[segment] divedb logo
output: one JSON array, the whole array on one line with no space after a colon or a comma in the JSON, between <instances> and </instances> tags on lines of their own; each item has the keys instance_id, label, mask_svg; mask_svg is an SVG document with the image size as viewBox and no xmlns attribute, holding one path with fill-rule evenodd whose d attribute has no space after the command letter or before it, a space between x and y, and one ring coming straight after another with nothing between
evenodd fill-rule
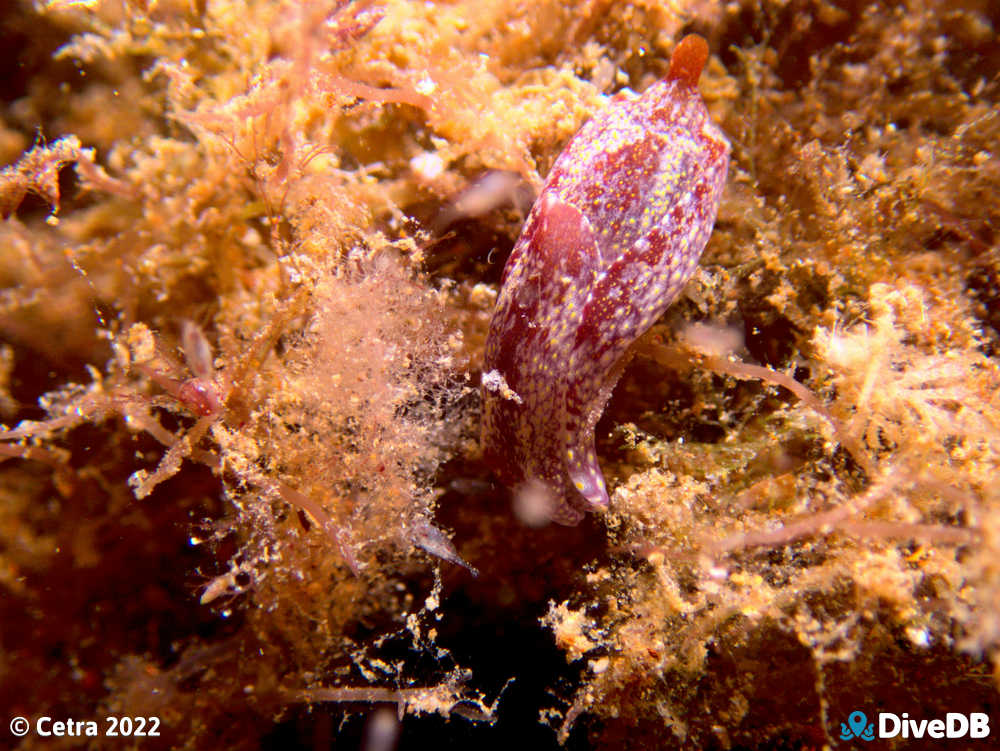
<instances>
[{"instance_id":1,"label":"divedb logo","mask_svg":"<svg viewBox=\"0 0 1000 751\"><path fill-rule=\"evenodd\" d=\"M941 738L955 739L960 738L981 739L986 738L990 735L989 716L982 712L965 713L949 712L943 718L912 720L906 712L899 715L889 712L880 712L877 717L877 735L875 722L869 722L865 712L855 710L848 716L847 721L840 723L840 741L857 740L870 741L876 738L885 739L900 738L904 739Z\"/></svg>"}]
</instances>

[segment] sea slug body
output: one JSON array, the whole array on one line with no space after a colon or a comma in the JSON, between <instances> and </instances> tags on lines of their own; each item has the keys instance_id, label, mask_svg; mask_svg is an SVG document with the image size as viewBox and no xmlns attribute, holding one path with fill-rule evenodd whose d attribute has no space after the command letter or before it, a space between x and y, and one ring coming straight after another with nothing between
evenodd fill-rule
<instances>
[{"instance_id":1,"label":"sea slug body","mask_svg":"<svg viewBox=\"0 0 1000 751\"><path fill-rule=\"evenodd\" d=\"M512 488L542 487L552 503L549 518L563 524L577 524L586 510L606 509L609 495L594 450L594 427L623 368L622 359L631 344L659 318L692 275L710 235L727 174L730 144L711 120L696 86L709 51L703 38L690 35L677 44L667 76L640 96L621 92L572 138L554 163L506 265L487 340L483 384L482 444L485 458L503 482Z\"/></svg>"}]
</instances>

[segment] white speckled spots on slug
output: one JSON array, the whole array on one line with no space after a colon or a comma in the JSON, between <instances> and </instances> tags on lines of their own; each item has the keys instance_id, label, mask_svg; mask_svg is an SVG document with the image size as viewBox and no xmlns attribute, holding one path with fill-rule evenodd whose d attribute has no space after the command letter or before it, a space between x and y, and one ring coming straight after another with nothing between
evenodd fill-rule
<instances>
[{"instance_id":1,"label":"white speckled spots on slug","mask_svg":"<svg viewBox=\"0 0 1000 751\"><path fill-rule=\"evenodd\" d=\"M585 511L607 508L608 492L594 451L593 430L620 373L619 362L630 345L664 312L694 271L711 232L728 169L729 142L709 118L695 84L708 51L702 39L688 36L679 44L671 61L671 74L638 97L618 96L574 136L556 161L508 261L487 341L484 372L497 373L522 402L503 397L495 388L484 387L482 443L486 459L507 485L541 487L553 495L552 520L567 524L577 523Z\"/></svg>"}]
</instances>

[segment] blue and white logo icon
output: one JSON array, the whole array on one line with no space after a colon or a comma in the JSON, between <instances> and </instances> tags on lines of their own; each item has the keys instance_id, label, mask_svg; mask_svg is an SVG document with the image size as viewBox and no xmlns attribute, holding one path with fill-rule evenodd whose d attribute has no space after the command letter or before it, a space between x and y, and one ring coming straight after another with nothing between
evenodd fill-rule
<instances>
[{"instance_id":1,"label":"blue and white logo icon","mask_svg":"<svg viewBox=\"0 0 1000 751\"><path fill-rule=\"evenodd\" d=\"M841 723L840 739L846 741L855 738L867 741L873 740L875 736L874 729L874 723L868 723L865 713L861 711L854 711L849 715L847 723Z\"/></svg>"}]
</instances>

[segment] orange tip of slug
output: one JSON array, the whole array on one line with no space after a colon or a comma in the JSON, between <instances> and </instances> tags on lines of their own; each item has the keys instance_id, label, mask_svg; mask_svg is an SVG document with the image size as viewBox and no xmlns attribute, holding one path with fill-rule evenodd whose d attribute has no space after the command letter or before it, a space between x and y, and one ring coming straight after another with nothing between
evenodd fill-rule
<instances>
[{"instance_id":1,"label":"orange tip of slug","mask_svg":"<svg viewBox=\"0 0 1000 751\"><path fill-rule=\"evenodd\" d=\"M692 34L684 37L677 45L672 54L667 79L676 80L691 87L696 87L700 76L708 57L708 46L706 40L698 35Z\"/></svg>"}]
</instances>

